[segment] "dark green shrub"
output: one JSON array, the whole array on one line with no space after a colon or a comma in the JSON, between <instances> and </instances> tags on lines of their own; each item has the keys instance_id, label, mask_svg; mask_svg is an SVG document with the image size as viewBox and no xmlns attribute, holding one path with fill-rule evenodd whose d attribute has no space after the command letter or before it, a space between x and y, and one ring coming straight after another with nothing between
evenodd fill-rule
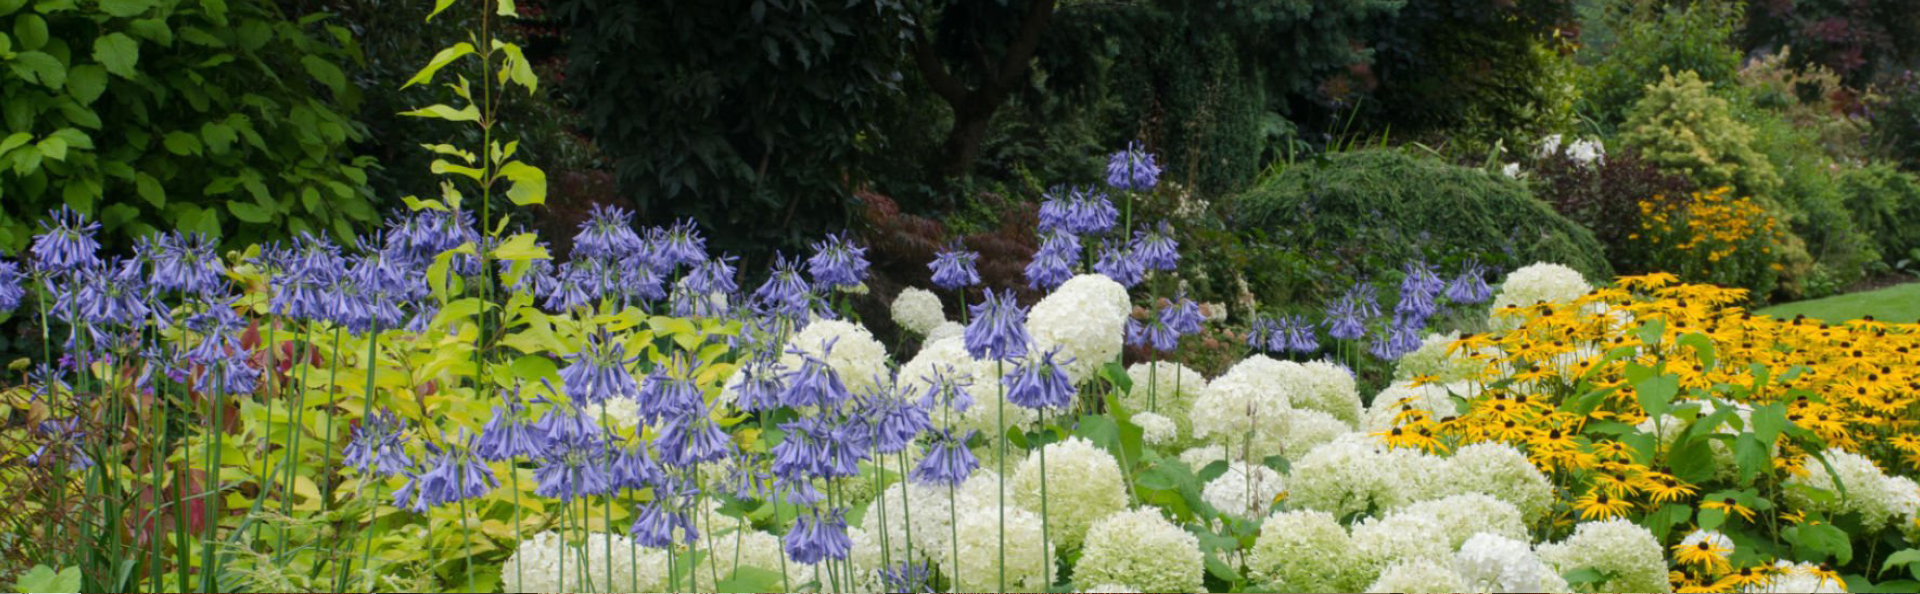
<instances>
[{"instance_id":1,"label":"dark green shrub","mask_svg":"<svg viewBox=\"0 0 1920 594\"><path fill-rule=\"evenodd\" d=\"M1262 233L1275 248L1306 253L1310 259L1328 259L1355 273L1398 269L1405 260L1423 256L1436 261L1475 256L1491 266L1507 270L1540 260L1568 265L1597 280L1611 277L1612 271L1592 233L1558 214L1515 180L1431 158L1416 157L1399 150L1363 150L1336 154L1290 166L1238 198L1236 224L1247 233Z\"/></svg>"},{"instance_id":2,"label":"dark green shrub","mask_svg":"<svg viewBox=\"0 0 1920 594\"><path fill-rule=\"evenodd\" d=\"M1562 153L1548 155L1535 161L1527 170L1536 194L1562 215L1591 231L1606 250L1606 258L1615 271L1624 274L1637 274L1654 271L1650 256L1634 238L1642 232L1642 202L1682 199L1695 189L1693 182L1682 176L1667 173L1641 159L1630 150L1620 149L1593 163L1583 163Z\"/></svg>"},{"instance_id":3,"label":"dark green shrub","mask_svg":"<svg viewBox=\"0 0 1920 594\"><path fill-rule=\"evenodd\" d=\"M360 58L351 32L318 16L290 20L272 0L89 2L0 0L0 30L13 33L4 38L8 69L0 78L0 97L4 97L4 124L0 137L0 252L24 248L43 214L63 201L103 222L109 247L162 227L224 235L231 245L312 230L351 238L355 224L377 220L366 183L372 159L352 156L350 147L366 130L352 118L361 96L343 69Z\"/></svg>"},{"instance_id":4,"label":"dark green shrub","mask_svg":"<svg viewBox=\"0 0 1920 594\"><path fill-rule=\"evenodd\" d=\"M1860 230L1871 237L1881 256L1891 263L1908 257L1911 250L1920 247L1920 178L1885 164L1874 164L1865 167L1846 170L1837 175L1838 191Z\"/></svg>"},{"instance_id":5,"label":"dark green shrub","mask_svg":"<svg viewBox=\"0 0 1920 594\"><path fill-rule=\"evenodd\" d=\"M1591 67L1582 69L1578 87L1583 91L1577 110L1608 131L1625 120L1630 107L1640 98L1647 86L1662 81L1664 70L1673 72L1692 71L1709 84L1732 82L1741 62L1741 52L1732 45L1732 35L1741 18L1737 4L1703 0L1682 5L1628 0L1601 0L1599 14L1588 14L1589 28L1604 29L1612 38L1581 53L1582 61Z\"/></svg>"},{"instance_id":6,"label":"dark green shrub","mask_svg":"<svg viewBox=\"0 0 1920 594\"><path fill-rule=\"evenodd\" d=\"M1894 161L1910 171L1920 171L1920 75L1908 72L1885 88L1881 97L1870 104L1869 112L1873 127L1873 140L1876 147Z\"/></svg>"}]
</instances>

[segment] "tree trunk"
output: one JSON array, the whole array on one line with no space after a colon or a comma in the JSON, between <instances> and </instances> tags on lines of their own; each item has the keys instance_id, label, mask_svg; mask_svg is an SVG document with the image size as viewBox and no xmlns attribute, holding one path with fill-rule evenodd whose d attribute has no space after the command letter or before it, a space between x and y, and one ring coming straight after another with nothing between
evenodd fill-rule
<instances>
[{"instance_id":1,"label":"tree trunk","mask_svg":"<svg viewBox=\"0 0 1920 594\"><path fill-rule=\"evenodd\" d=\"M1030 62L1052 18L1058 0L1031 0L1019 24L1019 28L997 66L992 66L984 52L978 58L982 65L991 68L978 88L969 88L942 63L923 27L915 31L916 37L913 50L916 66L934 92L953 109L954 122L931 167L946 179L967 175L978 156L992 116L1024 77Z\"/></svg>"}]
</instances>

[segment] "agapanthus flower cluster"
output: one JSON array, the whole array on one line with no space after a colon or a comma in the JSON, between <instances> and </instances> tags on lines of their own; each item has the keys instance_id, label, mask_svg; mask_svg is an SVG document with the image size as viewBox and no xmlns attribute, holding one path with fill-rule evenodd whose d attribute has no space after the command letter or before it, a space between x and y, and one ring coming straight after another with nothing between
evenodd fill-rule
<instances>
[{"instance_id":1,"label":"agapanthus flower cluster","mask_svg":"<svg viewBox=\"0 0 1920 594\"><path fill-rule=\"evenodd\" d=\"M1143 146L1137 142L1130 142L1125 150L1115 152L1109 157L1106 182L1112 188L1123 191L1150 191L1156 186L1161 173L1161 169L1154 155L1144 150Z\"/></svg>"},{"instance_id":2,"label":"agapanthus flower cluster","mask_svg":"<svg viewBox=\"0 0 1920 594\"><path fill-rule=\"evenodd\" d=\"M1049 191L1039 210L1039 228L1040 232L1062 231L1076 235L1097 235L1111 230L1117 222L1119 213L1105 193L1093 188L1078 187L1072 188L1056 187Z\"/></svg>"},{"instance_id":3,"label":"agapanthus flower cluster","mask_svg":"<svg viewBox=\"0 0 1920 594\"><path fill-rule=\"evenodd\" d=\"M949 290L960 289L981 283L981 279L976 269L976 264L979 257L978 253L966 250L956 242L947 246L936 252L935 258L929 265L932 272L932 282L938 287Z\"/></svg>"},{"instance_id":4,"label":"agapanthus flower cluster","mask_svg":"<svg viewBox=\"0 0 1920 594\"><path fill-rule=\"evenodd\" d=\"M808 261L809 271L816 285L830 289L855 287L863 282L867 274L868 262L865 257L866 248L854 245L849 235L843 234L829 236L825 239L813 244L814 254Z\"/></svg>"},{"instance_id":5,"label":"agapanthus flower cluster","mask_svg":"<svg viewBox=\"0 0 1920 594\"><path fill-rule=\"evenodd\" d=\"M1077 236L1063 231L1056 230L1044 233L1040 247L1023 271L1030 287L1036 289L1053 289L1073 277L1073 264L1080 259L1082 247Z\"/></svg>"}]
</instances>

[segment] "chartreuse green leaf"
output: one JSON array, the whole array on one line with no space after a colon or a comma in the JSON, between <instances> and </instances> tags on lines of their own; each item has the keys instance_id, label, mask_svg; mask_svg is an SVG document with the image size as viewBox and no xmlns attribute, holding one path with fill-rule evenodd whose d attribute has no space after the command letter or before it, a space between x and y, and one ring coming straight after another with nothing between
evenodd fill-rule
<instances>
[{"instance_id":1,"label":"chartreuse green leaf","mask_svg":"<svg viewBox=\"0 0 1920 594\"><path fill-rule=\"evenodd\" d=\"M513 184L508 188L507 196L514 204L522 206L544 204L547 194L547 178L542 170L519 161L513 161L505 164L500 168L498 176L509 180Z\"/></svg>"},{"instance_id":2,"label":"chartreuse green leaf","mask_svg":"<svg viewBox=\"0 0 1920 594\"><path fill-rule=\"evenodd\" d=\"M22 575L14 585L14 591L26 593L54 593L79 592L82 576L78 567L67 567L57 572L44 565L37 565Z\"/></svg>"},{"instance_id":3,"label":"chartreuse green leaf","mask_svg":"<svg viewBox=\"0 0 1920 594\"><path fill-rule=\"evenodd\" d=\"M470 43L462 42L453 46L443 49L432 58L428 64L402 85L402 89L418 84L430 82L435 73L459 58L475 53L475 47Z\"/></svg>"},{"instance_id":4,"label":"chartreuse green leaf","mask_svg":"<svg viewBox=\"0 0 1920 594\"><path fill-rule=\"evenodd\" d=\"M129 79L135 78L138 74L135 69L140 57L139 43L125 34L116 32L101 36L95 39L93 49L93 58L106 68L108 72Z\"/></svg>"}]
</instances>

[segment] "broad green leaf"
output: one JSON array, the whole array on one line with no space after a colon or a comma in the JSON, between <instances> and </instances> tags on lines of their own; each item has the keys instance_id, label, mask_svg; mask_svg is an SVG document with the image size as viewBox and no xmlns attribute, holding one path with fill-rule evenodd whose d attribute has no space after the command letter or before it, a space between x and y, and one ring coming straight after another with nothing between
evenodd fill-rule
<instances>
[{"instance_id":1,"label":"broad green leaf","mask_svg":"<svg viewBox=\"0 0 1920 594\"><path fill-rule=\"evenodd\" d=\"M1761 442L1769 445L1774 443L1779 435L1788 424L1784 404L1776 402L1754 406L1750 418L1752 432Z\"/></svg>"},{"instance_id":2,"label":"broad green leaf","mask_svg":"<svg viewBox=\"0 0 1920 594\"><path fill-rule=\"evenodd\" d=\"M154 0L100 0L100 7L102 11L112 16L124 18L142 14L154 7Z\"/></svg>"},{"instance_id":3,"label":"broad green leaf","mask_svg":"<svg viewBox=\"0 0 1920 594\"><path fill-rule=\"evenodd\" d=\"M203 153L203 145L197 136L186 132L174 131L166 135L163 142L168 151L176 155L184 156L193 155L197 156Z\"/></svg>"},{"instance_id":4,"label":"broad green leaf","mask_svg":"<svg viewBox=\"0 0 1920 594\"><path fill-rule=\"evenodd\" d=\"M82 105L90 105L102 95L107 87L107 71L103 66L95 64L78 65L69 70L66 88L69 94Z\"/></svg>"},{"instance_id":5,"label":"broad green leaf","mask_svg":"<svg viewBox=\"0 0 1920 594\"><path fill-rule=\"evenodd\" d=\"M494 250L494 257L501 260L518 261L524 261L538 259L549 259L551 256L546 248L537 244L538 236L532 233L521 233L510 237Z\"/></svg>"},{"instance_id":6,"label":"broad green leaf","mask_svg":"<svg viewBox=\"0 0 1920 594\"><path fill-rule=\"evenodd\" d=\"M55 57L47 53L36 51L29 51L16 54L11 65L14 72L22 77L50 88L59 89L63 87L67 78L66 66Z\"/></svg>"},{"instance_id":7,"label":"broad green leaf","mask_svg":"<svg viewBox=\"0 0 1920 594\"><path fill-rule=\"evenodd\" d=\"M10 151L18 147L28 144L32 139L32 134L25 132L17 132L10 135L3 140L0 140L0 156L3 156Z\"/></svg>"},{"instance_id":8,"label":"broad green leaf","mask_svg":"<svg viewBox=\"0 0 1920 594\"><path fill-rule=\"evenodd\" d=\"M1784 540L1792 544L1795 555L1802 560L1818 562L1830 557L1844 565L1852 560L1852 548L1848 535L1838 527L1828 524L1803 524L1784 529L1781 534Z\"/></svg>"},{"instance_id":9,"label":"broad green leaf","mask_svg":"<svg viewBox=\"0 0 1920 594\"><path fill-rule=\"evenodd\" d=\"M1708 439L1689 439L1677 443L1667 453L1668 462L1675 477L1690 483L1699 484L1711 479L1717 468Z\"/></svg>"},{"instance_id":10,"label":"broad green leaf","mask_svg":"<svg viewBox=\"0 0 1920 594\"><path fill-rule=\"evenodd\" d=\"M345 88L346 80L344 73L338 66L316 55L309 54L301 58L301 63L308 74L326 86L335 93L339 93Z\"/></svg>"},{"instance_id":11,"label":"broad green leaf","mask_svg":"<svg viewBox=\"0 0 1920 594\"><path fill-rule=\"evenodd\" d=\"M264 224L272 221L271 213L258 205L237 201L227 201L226 204L229 210L235 217L244 222L258 224Z\"/></svg>"},{"instance_id":12,"label":"broad green leaf","mask_svg":"<svg viewBox=\"0 0 1920 594\"><path fill-rule=\"evenodd\" d=\"M130 79L135 78L137 74L135 67L139 61L140 53L137 41L122 33L116 32L96 38L94 42L93 58L113 74Z\"/></svg>"},{"instance_id":13,"label":"broad green leaf","mask_svg":"<svg viewBox=\"0 0 1920 594\"><path fill-rule=\"evenodd\" d=\"M498 76L502 85L510 83L518 84L526 88L530 95L538 89L538 79L524 55L522 48L515 44L503 42L496 40L493 45L506 54Z\"/></svg>"},{"instance_id":14,"label":"broad green leaf","mask_svg":"<svg viewBox=\"0 0 1920 594\"><path fill-rule=\"evenodd\" d=\"M230 126L214 122L209 122L202 125L200 135L209 151L215 155L224 155L229 151L232 145L238 138L237 132Z\"/></svg>"},{"instance_id":15,"label":"broad green leaf","mask_svg":"<svg viewBox=\"0 0 1920 594\"><path fill-rule=\"evenodd\" d=\"M28 13L17 17L14 23L13 32L21 50L28 51L40 50L46 45L49 35L47 23L40 15Z\"/></svg>"},{"instance_id":16,"label":"broad green leaf","mask_svg":"<svg viewBox=\"0 0 1920 594\"><path fill-rule=\"evenodd\" d=\"M399 115L434 118L457 122L466 121L479 121L480 117L479 111L475 107L470 105L459 110L444 104L436 104L424 108L403 112Z\"/></svg>"},{"instance_id":17,"label":"broad green leaf","mask_svg":"<svg viewBox=\"0 0 1920 594\"><path fill-rule=\"evenodd\" d=\"M435 73L459 58L474 53L477 49L471 44L464 41L453 46L441 50L430 60L428 64L402 85L403 89L412 85L430 82Z\"/></svg>"},{"instance_id":18,"label":"broad green leaf","mask_svg":"<svg viewBox=\"0 0 1920 594\"><path fill-rule=\"evenodd\" d=\"M427 17L427 20L430 21L440 13L452 5L455 0L435 0L435 4L434 7Z\"/></svg>"},{"instance_id":19,"label":"broad green leaf","mask_svg":"<svg viewBox=\"0 0 1920 594\"><path fill-rule=\"evenodd\" d=\"M498 175L513 182L507 192L507 196L514 204L522 206L544 204L547 193L547 179L544 171L519 161L512 161L502 166Z\"/></svg>"},{"instance_id":20,"label":"broad green leaf","mask_svg":"<svg viewBox=\"0 0 1920 594\"><path fill-rule=\"evenodd\" d=\"M1771 465L1768 447L1759 440L1751 433L1743 433L1738 436L1735 445L1735 458L1740 484L1749 484L1754 477L1764 472L1771 470Z\"/></svg>"},{"instance_id":21,"label":"broad green leaf","mask_svg":"<svg viewBox=\"0 0 1920 594\"><path fill-rule=\"evenodd\" d=\"M1883 563L1882 572L1897 566L1909 566L1909 571L1915 574L1916 579L1920 579L1920 549L1905 549L1889 555Z\"/></svg>"},{"instance_id":22,"label":"broad green leaf","mask_svg":"<svg viewBox=\"0 0 1920 594\"><path fill-rule=\"evenodd\" d=\"M1716 362L1716 353L1713 343L1707 336L1697 333L1690 333L1677 339L1677 344L1692 348L1704 369L1712 370Z\"/></svg>"},{"instance_id":23,"label":"broad green leaf","mask_svg":"<svg viewBox=\"0 0 1920 594\"><path fill-rule=\"evenodd\" d=\"M227 20L228 6L226 0L201 0L201 6L211 20L218 25L224 26L228 24Z\"/></svg>"},{"instance_id":24,"label":"broad green leaf","mask_svg":"<svg viewBox=\"0 0 1920 594\"><path fill-rule=\"evenodd\" d=\"M1659 416L1664 415L1671 410L1671 401L1678 392L1679 388L1679 379L1677 375L1663 374L1640 381L1635 384L1636 398L1649 416Z\"/></svg>"},{"instance_id":25,"label":"broad green leaf","mask_svg":"<svg viewBox=\"0 0 1920 594\"><path fill-rule=\"evenodd\" d=\"M741 565L734 569L732 575L716 584L716 592L727 593L750 593L779 591L787 582L787 578L778 572L771 570Z\"/></svg>"},{"instance_id":26,"label":"broad green leaf","mask_svg":"<svg viewBox=\"0 0 1920 594\"><path fill-rule=\"evenodd\" d=\"M1643 523L1658 539L1664 541L1671 532L1673 527L1685 524L1690 520L1693 514L1693 508L1687 505L1668 503L1648 515Z\"/></svg>"},{"instance_id":27,"label":"broad green leaf","mask_svg":"<svg viewBox=\"0 0 1920 594\"><path fill-rule=\"evenodd\" d=\"M46 158L51 160L64 162L67 156L68 144L65 140L58 137L50 136L37 143L37 150Z\"/></svg>"},{"instance_id":28,"label":"broad green leaf","mask_svg":"<svg viewBox=\"0 0 1920 594\"><path fill-rule=\"evenodd\" d=\"M57 572L44 565L37 565L19 577L14 586L15 591L27 593L55 593L78 592L81 586L82 577L79 567L68 567Z\"/></svg>"},{"instance_id":29,"label":"broad green leaf","mask_svg":"<svg viewBox=\"0 0 1920 594\"><path fill-rule=\"evenodd\" d=\"M174 33L164 20L156 18L135 20L128 25L129 31L138 36L165 47L171 47L173 43Z\"/></svg>"},{"instance_id":30,"label":"broad green leaf","mask_svg":"<svg viewBox=\"0 0 1920 594\"><path fill-rule=\"evenodd\" d=\"M27 4L28 0L0 0L0 17L14 13Z\"/></svg>"},{"instance_id":31,"label":"broad green leaf","mask_svg":"<svg viewBox=\"0 0 1920 594\"><path fill-rule=\"evenodd\" d=\"M167 200L165 189L156 178L144 172L139 172L135 180L137 193L150 204L156 208L164 208Z\"/></svg>"}]
</instances>

